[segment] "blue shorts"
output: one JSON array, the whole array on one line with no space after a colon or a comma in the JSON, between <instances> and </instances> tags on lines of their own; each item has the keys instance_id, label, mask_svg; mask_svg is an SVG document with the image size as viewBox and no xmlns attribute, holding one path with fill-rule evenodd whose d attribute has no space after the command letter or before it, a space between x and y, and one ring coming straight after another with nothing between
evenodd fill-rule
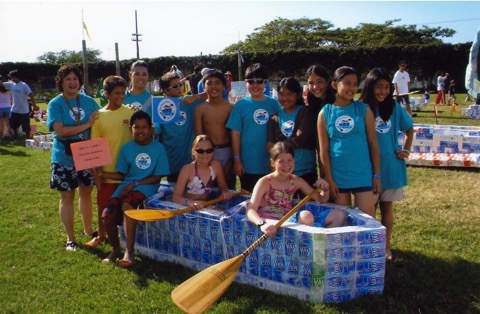
<instances>
[{"instance_id":1,"label":"blue shorts","mask_svg":"<svg viewBox=\"0 0 480 314\"><path fill-rule=\"evenodd\" d=\"M86 170L76 171L74 167L65 166L55 163L51 163L51 169L50 188L55 189L59 191L69 191L74 190L81 185L86 186L94 186L95 184L93 177L90 172Z\"/></svg>"},{"instance_id":2,"label":"blue shorts","mask_svg":"<svg viewBox=\"0 0 480 314\"><path fill-rule=\"evenodd\" d=\"M10 116L11 109L9 108L0 108L0 118L9 118Z\"/></svg>"},{"instance_id":3,"label":"blue shorts","mask_svg":"<svg viewBox=\"0 0 480 314\"><path fill-rule=\"evenodd\" d=\"M324 228L325 227L326 219L328 215L332 209L324 209L320 210L310 211L314 217L314 222L313 226L316 227L320 227ZM304 210L301 210L296 213L286 221L291 222L298 223L300 213Z\"/></svg>"}]
</instances>

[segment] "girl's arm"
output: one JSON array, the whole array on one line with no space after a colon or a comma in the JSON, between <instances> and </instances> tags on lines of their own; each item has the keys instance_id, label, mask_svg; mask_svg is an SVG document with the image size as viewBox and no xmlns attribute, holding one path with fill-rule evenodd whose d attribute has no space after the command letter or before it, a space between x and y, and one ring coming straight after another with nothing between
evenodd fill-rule
<instances>
[{"instance_id":1,"label":"girl's arm","mask_svg":"<svg viewBox=\"0 0 480 314\"><path fill-rule=\"evenodd\" d=\"M328 135L326 129L326 125L323 113L323 111L321 111L318 117L317 124L318 135L319 141L320 155L320 159L326 180L329 184L330 188L330 193L333 198L337 198L339 193L338 188L336 184L333 179L331 171L331 165L329 153L329 145L330 147Z\"/></svg>"},{"instance_id":2,"label":"girl's arm","mask_svg":"<svg viewBox=\"0 0 480 314\"><path fill-rule=\"evenodd\" d=\"M369 107L367 107L366 110L365 124L366 126L367 139L370 153L370 158L372 162L373 174L373 178L372 180L374 193L378 193L381 189L380 176L380 159L379 148L377 140L375 125L374 115Z\"/></svg>"},{"instance_id":3,"label":"girl's arm","mask_svg":"<svg viewBox=\"0 0 480 314\"><path fill-rule=\"evenodd\" d=\"M259 215L257 211L260 205L261 200L266 193L268 193L269 187L268 178L265 176L258 180L253 190L251 198L247 208L246 215L249 221L258 226L259 226L262 231L269 237L273 236L276 232L276 228L274 224L265 223L265 220Z\"/></svg>"},{"instance_id":4,"label":"girl's arm","mask_svg":"<svg viewBox=\"0 0 480 314\"><path fill-rule=\"evenodd\" d=\"M172 197L173 202L177 203L182 205L189 206L189 199L185 197L184 196L185 189L187 184L189 173L190 164L186 164L188 165L183 166L180 172L176 182Z\"/></svg>"},{"instance_id":5,"label":"girl's arm","mask_svg":"<svg viewBox=\"0 0 480 314\"><path fill-rule=\"evenodd\" d=\"M413 140L414 133L414 129L415 128L411 127L406 131L405 132L405 139L404 143L403 150L397 150L396 153L397 158L402 159L408 159L410 152Z\"/></svg>"},{"instance_id":6,"label":"girl's arm","mask_svg":"<svg viewBox=\"0 0 480 314\"><path fill-rule=\"evenodd\" d=\"M319 193L315 193L312 198L314 200L321 203L324 203L328 201L330 196L329 191L329 185L327 181L322 179L316 180L318 181L314 183L314 187L310 186L311 185L302 178L297 176L293 176L296 187L300 190L306 195L310 194L315 188L319 190Z\"/></svg>"}]
</instances>

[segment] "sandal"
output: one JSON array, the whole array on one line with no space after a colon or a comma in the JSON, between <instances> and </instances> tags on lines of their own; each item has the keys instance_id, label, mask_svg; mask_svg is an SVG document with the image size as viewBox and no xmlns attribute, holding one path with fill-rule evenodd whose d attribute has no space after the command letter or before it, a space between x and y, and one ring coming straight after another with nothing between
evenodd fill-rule
<instances>
[{"instance_id":1,"label":"sandal","mask_svg":"<svg viewBox=\"0 0 480 314\"><path fill-rule=\"evenodd\" d=\"M79 246L76 242L72 241L67 241L65 247L66 245L66 251L76 251Z\"/></svg>"},{"instance_id":2,"label":"sandal","mask_svg":"<svg viewBox=\"0 0 480 314\"><path fill-rule=\"evenodd\" d=\"M117 266L121 267L122 268L128 268L134 265L134 262L129 261L127 260L121 259L117 259L116 262Z\"/></svg>"},{"instance_id":3,"label":"sandal","mask_svg":"<svg viewBox=\"0 0 480 314\"><path fill-rule=\"evenodd\" d=\"M104 241L98 236L94 237L93 236L92 240L91 240L86 243L84 243L84 247L87 249L91 249L102 243Z\"/></svg>"}]
</instances>

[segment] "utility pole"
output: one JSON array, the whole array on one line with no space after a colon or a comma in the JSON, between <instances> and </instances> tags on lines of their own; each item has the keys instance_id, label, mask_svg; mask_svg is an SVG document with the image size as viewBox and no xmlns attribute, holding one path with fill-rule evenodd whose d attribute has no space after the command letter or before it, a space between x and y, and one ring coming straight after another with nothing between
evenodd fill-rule
<instances>
[{"instance_id":1,"label":"utility pole","mask_svg":"<svg viewBox=\"0 0 480 314\"><path fill-rule=\"evenodd\" d=\"M138 33L137 13L137 10L135 10L135 23L136 33L133 33L132 36L133 36L131 40L136 42L137 54L137 59L140 59L139 48L139 41L141 41L141 39L139 37L143 35L139 34Z\"/></svg>"}]
</instances>

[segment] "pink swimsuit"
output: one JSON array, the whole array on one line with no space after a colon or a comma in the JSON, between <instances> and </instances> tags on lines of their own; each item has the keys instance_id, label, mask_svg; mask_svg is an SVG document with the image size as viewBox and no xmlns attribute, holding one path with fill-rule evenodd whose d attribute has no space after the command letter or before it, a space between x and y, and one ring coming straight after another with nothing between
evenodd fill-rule
<instances>
[{"instance_id":1,"label":"pink swimsuit","mask_svg":"<svg viewBox=\"0 0 480 314\"><path fill-rule=\"evenodd\" d=\"M263 196L258 210L259 215L264 218L275 219L280 219L287 212L292 209L292 200L294 195L296 191L292 178L290 176L291 186L288 190L274 189L272 186L270 177L268 177L270 188L269 192Z\"/></svg>"}]
</instances>

